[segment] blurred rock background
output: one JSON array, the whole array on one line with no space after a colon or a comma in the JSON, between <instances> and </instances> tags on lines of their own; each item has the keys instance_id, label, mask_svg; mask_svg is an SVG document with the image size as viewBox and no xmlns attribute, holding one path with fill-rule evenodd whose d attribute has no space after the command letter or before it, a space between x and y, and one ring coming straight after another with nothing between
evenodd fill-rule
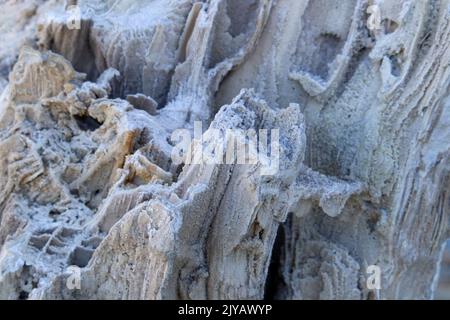
<instances>
[{"instance_id":1,"label":"blurred rock background","mask_svg":"<svg viewBox=\"0 0 450 320\"><path fill-rule=\"evenodd\" d=\"M438 284L435 295L435 299L440 300L450 300L450 241L448 241L447 246L445 250L441 266L440 274Z\"/></svg>"}]
</instances>

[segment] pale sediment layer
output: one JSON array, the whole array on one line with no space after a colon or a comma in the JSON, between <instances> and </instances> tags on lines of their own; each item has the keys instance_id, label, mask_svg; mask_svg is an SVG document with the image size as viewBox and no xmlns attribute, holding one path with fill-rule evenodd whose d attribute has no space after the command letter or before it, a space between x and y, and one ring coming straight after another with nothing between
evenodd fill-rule
<instances>
[{"instance_id":1,"label":"pale sediment layer","mask_svg":"<svg viewBox=\"0 0 450 320\"><path fill-rule=\"evenodd\" d=\"M443 246L449 235L450 209L450 0L427 0L276 0L174 0L0 1L0 282L0 299L380 299L433 298ZM250 150L261 150L245 133L275 130L279 136L278 170L265 175L269 153L250 163L173 161L179 129L193 134L198 123L203 127L202 138L191 141L191 159L213 160L220 145L249 140ZM368 265L381 269L381 289L367 288ZM368 27L368 6L375 4L381 13L379 25L374 29ZM78 28L72 28L66 5L77 5L81 18Z\"/></svg>"}]
</instances>

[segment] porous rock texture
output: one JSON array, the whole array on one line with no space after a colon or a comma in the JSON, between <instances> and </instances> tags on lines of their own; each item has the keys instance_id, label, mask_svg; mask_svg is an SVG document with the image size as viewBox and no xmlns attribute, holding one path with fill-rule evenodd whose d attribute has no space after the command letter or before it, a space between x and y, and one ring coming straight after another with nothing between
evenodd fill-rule
<instances>
[{"instance_id":1,"label":"porous rock texture","mask_svg":"<svg viewBox=\"0 0 450 320\"><path fill-rule=\"evenodd\" d=\"M449 238L450 192L450 0L78 0L0 0L0 299L428 299L433 297L445 240ZM268 153L247 164L215 161L217 147L248 139L246 131L279 130L278 169L270 174L263 173L271 159ZM178 129L195 134L198 123L203 128L188 147L190 156L174 162ZM367 288L367 266L378 265L381 271L381 289ZM368 6L379 6L381 14L379 28L368 28ZM76 4L82 17L78 28L69 28L67 8ZM80 287L69 286L74 266L80 268ZM260 149L252 139L248 157Z\"/></svg>"}]
</instances>

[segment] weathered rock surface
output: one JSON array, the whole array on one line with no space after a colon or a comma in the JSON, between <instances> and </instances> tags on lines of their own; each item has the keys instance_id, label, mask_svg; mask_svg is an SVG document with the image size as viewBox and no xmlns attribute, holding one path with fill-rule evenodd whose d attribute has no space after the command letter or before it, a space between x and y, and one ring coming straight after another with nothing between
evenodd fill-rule
<instances>
[{"instance_id":1,"label":"weathered rock surface","mask_svg":"<svg viewBox=\"0 0 450 320\"><path fill-rule=\"evenodd\" d=\"M330 0L168 0L23 1L0 0L0 248L0 298L9 299L423 299L433 298L445 241L450 237L450 0L346 0L338 2ZM368 267L376 265L381 269L381 290L367 287ZM368 7L375 4L381 13L379 28L368 28ZM69 28L68 5L80 12L79 28ZM238 148L245 143L248 153L228 155L223 150ZM270 145L265 147L255 135L269 132Z\"/></svg>"}]
</instances>

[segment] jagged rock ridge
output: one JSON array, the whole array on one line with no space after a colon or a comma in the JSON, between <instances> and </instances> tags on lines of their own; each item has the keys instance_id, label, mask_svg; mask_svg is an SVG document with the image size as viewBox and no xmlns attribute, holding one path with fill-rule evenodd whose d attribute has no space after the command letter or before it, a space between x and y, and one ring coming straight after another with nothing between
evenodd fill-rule
<instances>
[{"instance_id":1,"label":"jagged rock ridge","mask_svg":"<svg viewBox=\"0 0 450 320\"><path fill-rule=\"evenodd\" d=\"M221 0L83 1L36 0L0 2L0 30L4 30L0 50L0 298L59 299L354 299L432 298L444 242L449 237L450 55L450 2L446 0L346 0L339 3L329 0ZM217 162L217 150L240 141L249 141L249 159L262 148L245 133L279 130L278 170L269 175L263 173L271 159L269 153L245 164ZM195 135L199 123L204 129L188 146L190 156L174 162L179 130ZM368 265L380 266L382 290L370 290L366 285ZM77 5L81 14L80 29L68 29L66 5ZM381 12L379 29L369 29L367 7L376 4ZM80 269L80 289L68 286L73 265ZM18 12L7 19L2 15Z\"/></svg>"}]
</instances>

